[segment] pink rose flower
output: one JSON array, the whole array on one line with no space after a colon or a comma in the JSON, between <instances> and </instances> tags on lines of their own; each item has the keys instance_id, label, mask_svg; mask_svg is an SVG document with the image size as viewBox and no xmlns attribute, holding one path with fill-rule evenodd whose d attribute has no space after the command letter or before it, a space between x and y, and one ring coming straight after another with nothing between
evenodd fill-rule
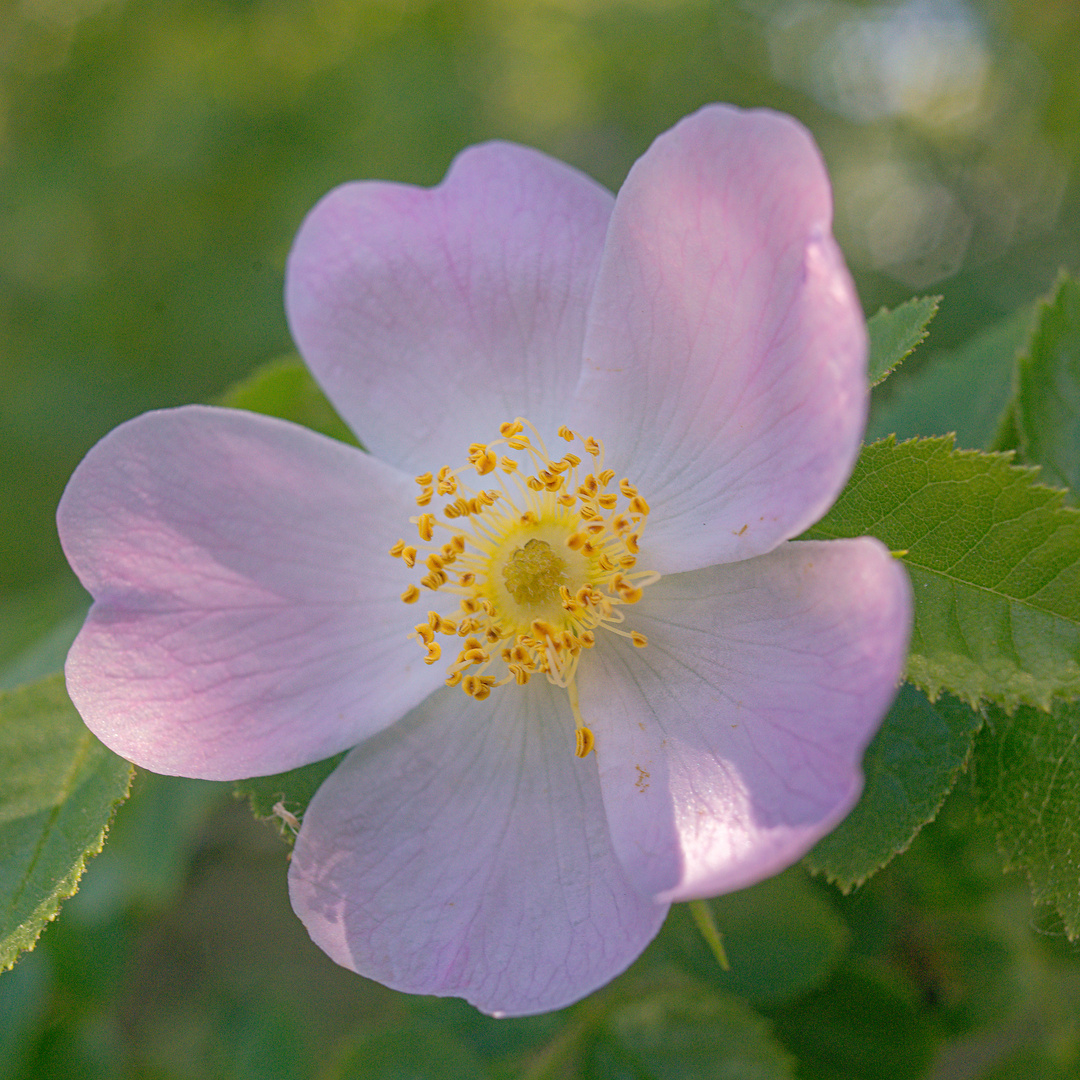
<instances>
[{"instance_id":1,"label":"pink rose flower","mask_svg":"<svg viewBox=\"0 0 1080 1080\"><path fill-rule=\"evenodd\" d=\"M192 406L134 418L100 441L75 472L58 510L64 551L96 601L66 663L69 692L89 727L114 751L153 771L220 780L280 772L354 747L305 811L290 870L291 901L316 942L340 964L405 992L460 996L496 1015L540 1013L574 1002L624 970L659 930L669 903L740 889L790 866L849 812L861 789L860 757L887 709L902 671L911 620L904 571L876 539L788 543L822 515L842 488L858 453L867 404L865 321L831 230L831 195L824 167L808 133L784 116L709 106L662 135L635 165L616 198L581 174L533 150L495 142L464 151L436 189L365 181L333 190L304 221L287 266L286 303L292 331L308 366L370 454L270 417Z\"/></svg>"}]
</instances>

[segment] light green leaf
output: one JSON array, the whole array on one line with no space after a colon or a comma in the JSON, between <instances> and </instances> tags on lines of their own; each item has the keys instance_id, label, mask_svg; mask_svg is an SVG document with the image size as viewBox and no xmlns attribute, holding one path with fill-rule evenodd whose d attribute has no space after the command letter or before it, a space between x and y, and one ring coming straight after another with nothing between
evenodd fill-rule
<instances>
[{"instance_id":1,"label":"light green leaf","mask_svg":"<svg viewBox=\"0 0 1080 1080\"><path fill-rule=\"evenodd\" d=\"M268 362L259 367L251 376L228 389L215 403L222 406L270 415L297 423L344 442L359 445L354 435L337 414L301 360L294 356L286 356Z\"/></svg>"},{"instance_id":2,"label":"light green leaf","mask_svg":"<svg viewBox=\"0 0 1080 1080\"><path fill-rule=\"evenodd\" d=\"M1014 417L1024 462L1042 467L1042 480L1048 484L1080 490L1080 283L1064 274L1059 280L1052 297L1038 306L1037 322L1027 349L1017 367L1018 384Z\"/></svg>"},{"instance_id":3,"label":"light green leaf","mask_svg":"<svg viewBox=\"0 0 1080 1080\"><path fill-rule=\"evenodd\" d=\"M590 1080L789 1080L795 1075L791 1058L772 1037L767 1021L733 997L696 991L667 991L615 1008L597 1029L593 1051L581 1075Z\"/></svg>"},{"instance_id":4,"label":"light green leaf","mask_svg":"<svg viewBox=\"0 0 1080 1080\"><path fill-rule=\"evenodd\" d=\"M866 753L863 764L866 781L861 799L847 819L812 849L807 858L810 868L838 885L846 894L907 848L923 826L933 820L970 754L976 733L983 721L983 715L946 694L933 703L910 683L905 683Z\"/></svg>"},{"instance_id":5,"label":"light green leaf","mask_svg":"<svg viewBox=\"0 0 1080 1080\"><path fill-rule=\"evenodd\" d=\"M1008 869L1025 871L1030 881L1035 902L1053 905L1059 913L1070 941L1080 936L1080 702L1055 703L1050 713L1022 706L1010 716L1000 709L991 708L987 727L976 743L975 765L981 812L992 821Z\"/></svg>"},{"instance_id":6,"label":"light green leaf","mask_svg":"<svg viewBox=\"0 0 1080 1080\"><path fill-rule=\"evenodd\" d=\"M254 815L258 818L271 821L284 840L291 846L307 806L320 786L345 756L344 752L331 758L280 774L237 781L234 785L234 792L237 798L246 799Z\"/></svg>"},{"instance_id":7,"label":"light green leaf","mask_svg":"<svg viewBox=\"0 0 1080 1080\"><path fill-rule=\"evenodd\" d=\"M46 923L57 915L61 902L74 894L88 858L100 852L113 811L128 795L133 767L106 749L85 727L66 694L62 676L57 676L0 694L0 798L0 863L5 869L0 881L0 972L11 966L19 952L32 948Z\"/></svg>"},{"instance_id":8,"label":"light green leaf","mask_svg":"<svg viewBox=\"0 0 1080 1080\"><path fill-rule=\"evenodd\" d=\"M922 369L909 376L906 369L873 394L866 439L872 441L893 434L899 439L954 433L959 447L992 449L1013 394L1015 360L1030 332L1034 307L1025 307L977 335L955 350L936 350Z\"/></svg>"},{"instance_id":9,"label":"light green leaf","mask_svg":"<svg viewBox=\"0 0 1080 1080\"><path fill-rule=\"evenodd\" d=\"M1022 703L1046 707L1054 696L1080 696L1080 512L1064 505L1062 493L1037 484L1035 470L1012 466L1008 456L954 450L949 437L896 444L890 439L865 447L848 485L828 515L805 535L817 539L870 534L901 553L912 582L915 617L907 676L933 699L945 690L974 705L988 699L1009 708Z\"/></svg>"},{"instance_id":10,"label":"light green leaf","mask_svg":"<svg viewBox=\"0 0 1080 1080\"><path fill-rule=\"evenodd\" d=\"M657 943L687 973L712 986L743 998L756 1005L791 1000L827 980L846 954L849 937L847 927L803 868L796 866L755 886L704 902L721 934L729 968L722 969L707 942L697 932L686 904L673 907Z\"/></svg>"},{"instance_id":11,"label":"light green leaf","mask_svg":"<svg viewBox=\"0 0 1080 1080\"><path fill-rule=\"evenodd\" d=\"M867 321L870 340L869 377L871 386L876 386L885 380L900 364L927 336L927 326L937 312L941 299L940 295L912 299L891 310L883 308Z\"/></svg>"}]
</instances>

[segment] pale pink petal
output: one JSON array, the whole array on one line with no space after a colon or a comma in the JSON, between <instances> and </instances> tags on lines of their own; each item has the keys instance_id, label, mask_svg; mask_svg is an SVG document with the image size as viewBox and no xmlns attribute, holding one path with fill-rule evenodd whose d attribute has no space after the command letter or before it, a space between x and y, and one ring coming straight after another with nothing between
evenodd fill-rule
<instances>
[{"instance_id":1,"label":"pale pink petal","mask_svg":"<svg viewBox=\"0 0 1080 1080\"><path fill-rule=\"evenodd\" d=\"M423 664L423 648L405 637L420 613L398 599L413 575L387 550L407 529L416 487L410 479L351 447L278 420L232 410L189 407L144 415L114 430L87 455L74 474L59 506L58 523L64 552L96 602L69 655L66 670L69 693L90 729L117 753L158 772L220 780L273 773L329 756L393 722L440 684L444 674Z\"/></svg>"},{"instance_id":2,"label":"pale pink petal","mask_svg":"<svg viewBox=\"0 0 1080 1080\"><path fill-rule=\"evenodd\" d=\"M605 804L616 850L637 886L668 902L715 895L747 886L792 864L847 814L861 791L861 755L886 712L903 669L910 623L910 589L903 569L877 540L865 538L818 543L791 543L755 559L669 577L649 588L626 622L646 635L650 644L640 649L604 641L578 670L582 709L595 734Z\"/></svg>"},{"instance_id":3,"label":"pale pink petal","mask_svg":"<svg viewBox=\"0 0 1080 1080\"><path fill-rule=\"evenodd\" d=\"M291 902L316 943L340 964L396 989L416 993L463 997L487 1013L521 1015L557 1009L588 994L627 967L659 929L667 909L634 891L612 850L593 760L575 759L566 693L536 679L526 687L500 687L482 704L449 689L432 696L401 723L358 747L323 785L307 810L290 867Z\"/></svg>"},{"instance_id":4,"label":"pale pink petal","mask_svg":"<svg viewBox=\"0 0 1080 1080\"><path fill-rule=\"evenodd\" d=\"M345 419L372 452L407 471L422 472L463 461L468 443L495 439L499 423L524 414L548 435L567 420L566 405L579 374L584 323L612 203L611 195L582 174L535 151L507 144L486 144L461 153L443 183L433 189L373 182L347 184L330 193L309 213L294 244L286 274L286 306L292 332L303 357Z\"/></svg>"},{"instance_id":5,"label":"pale pink petal","mask_svg":"<svg viewBox=\"0 0 1080 1080\"><path fill-rule=\"evenodd\" d=\"M808 132L786 116L711 105L662 135L634 166L616 201L586 335L585 358L575 421L606 441L609 464L636 484L653 509L647 531L651 567L665 574L758 555L802 531L828 508L848 476L859 447L867 405L866 332L860 308L840 253L830 235L831 193L823 164Z\"/></svg>"}]
</instances>

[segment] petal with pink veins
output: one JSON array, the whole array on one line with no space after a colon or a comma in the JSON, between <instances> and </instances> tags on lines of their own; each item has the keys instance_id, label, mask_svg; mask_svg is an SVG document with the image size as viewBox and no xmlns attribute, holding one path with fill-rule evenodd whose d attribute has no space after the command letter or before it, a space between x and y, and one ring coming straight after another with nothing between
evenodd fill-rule
<instances>
[{"instance_id":1,"label":"petal with pink veins","mask_svg":"<svg viewBox=\"0 0 1080 1080\"><path fill-rule=\"evenodd\" d=\"M467 150L457 157L443 183L432 189L377 182L349 183L328 194L308 215L294 243L286 274L286 307L293 336L304 359L346 421L373 453L404 469L418 473L461 462L470 443L495 439L499 423L523 413L548 435L567 420L566 405L579 375L584 324L613 200L611 194L581 173L536 151L495 142Z\"/></svg>"},{"instance_id":2,"label":"petal with pink veins","mask_svg":"<svg viewBox=\"0 0 1080 1080\"><path fill-rule=\"evenodd\" d=\"M910 587L902 567L876 539L862 539L790 543L754 560L671 576L650 587L642 601L628 612L627 625L647 635L647 647L605 643L578 669L582 712L594 731L605 805L615 848L638 887L667 901L713 896L753 884L792 864L849 812L862 789L861 757L888 707L902 672L910 623Z\"/></svg>"},{"instance_id":3,"label":"petal with pink veins","mask_svg":"<svg viewBox=\"0 0 1080 1080\"><path fill-rule=\"evenodd\" d=\"M609 465L630 478L653 508L648 529L653 568L666 574L754 556L801 532L826 510L843 486L857 454L867 409L867 340L864 319L840 253L831 236L831 192L823 164L809 133L788 117L711 105L658 138L631 171L616 201L586 335L584 364L574 422L606 441Z\"/></svg>"},{"instance_id":4,"label":"petal with pink veins","mask_svg":"<svg viewBox=\"0 0 1080 1080\"><path fill-rule=\"evenodd\" d=\"M416 510L414 481L353 448L282 421L237 411L194 406L143 415L117 428L90 451L69 482L58 511L58 524L66 555L95 602L67 660L69 695L92 731L117 753L156 772L214 779L271 774L330 756L394 722L442 683L443 673L424 664L422 646L406 638L418 616L399 599L413 575L387 552Z\"/></svg>"},{"instance_id":5,"label":"petal with pink veins","mask_svg":"<svg viewBox=\"0 0 1080 1080\"><path fill-rule=\"evenodd\" d=\"M338 963L396 989L414 993L461 996L484 1011L498 1015L524 1015L556 1009L578 1000L628 967L659 929L667 908L634 891L612 849L593 760L576 760L566 694L537 679L524 687L502 687L480 706L456 690L434 694L404 721L354 750L320 789L306 812L289 871L292 903L316 943Z\"/></svg>"}]
</instances>

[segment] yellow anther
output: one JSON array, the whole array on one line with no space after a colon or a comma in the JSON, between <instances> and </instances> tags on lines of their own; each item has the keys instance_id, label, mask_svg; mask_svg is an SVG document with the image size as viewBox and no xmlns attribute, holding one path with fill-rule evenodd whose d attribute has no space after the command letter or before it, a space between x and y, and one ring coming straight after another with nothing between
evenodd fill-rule
<instances>
[{"instance_id":1,"label":"yellow anther","mask_svg":"<svg viewBox=\"0 0 1080 1080\"><path fill-rule=\"evenodd\" d=\"M623 478L619 483L620 492L628 499L632 498L638 494L637 488L629 482L628 478Z\"/></svg>"},{"instance_id":2,"label":"yellow anther","mask_svg":"<svg viewBox=\"0 0 1080 1080\"><path fill-rule=\"evenodd\" d=\"M405 603L410 604L416 602L419 598L420 594L419 590L415 584L410 584L400 596L400 599Z\"/></svg>"},{"instance_id":3,"label":"yellow anther","mask_svg":"<svg viewBox=\"0 0 1080 1080\"><path fill-rule=\"evenodd\" d=\"M576 454L568 453L564 456L563 461L570 467L575 468L579 466L582 460Z\"/></svg>"},{"instance_id":4,"label":"yellow anther","mask_svg":"<svg viewBox=\"0 0 1080 1080\"><path fill-rule=\"evenodd\" d=\"M535 491L539 491L544 490L544 485L541 480L534 476L529 476L526 481L526 484L529 489Z\"/></svg>"},{"instance_id":5,"label":"yellow anther","mask_svg":"<svg viewBox=\"0 0 1080 1080\"><path fill-rule=\"evenodd\" d=\"M402 549L401 556L406 565L411 568L415 565L417 554L417 548L410 546L406 546Z\"/></svg>"},{"instance_id":6,"label":"yellow anther","mask_svg":"<svg viewBox=\"0 0 1080 1080\"><path fill-rule=\"evenodd\" d=\"M639 534L635 533L632 533L625 537L624 541L627 551L633 554L639 554Z\"/></svg>"},{"instance_id":7,"label":"yellow anther","mask_svg":"<svg viewBox=\"0 0 1080 1080\"><path fill-rule=\"evenodd\" d=\"M429 610L427 614L428 625L433 630L438 630L441 617L437 611Z\"/></svg>"},{"instance_id":8,"label":"yellow anther","mask_svg":"<svg viewBox=\"0 0 1080 1080\"><path fill-rule=\"evenodd\" d=\"M642 649L648 645L647 637L639 632L635 631L631 631L630 634L631 640L634 646Z\"/></svg>"},{"instance_id":9,"label":"yellow anther","mask_svg":"<svg viewBox=\"0 0 1080 1080\"><path fill-rule=\"evenodd\" d=\"M557 435L570 443L574 440L574 432L565 425L559 427Z\"/></svg>"},{"instance_id":10,"label":"yellow anther","mask_svg":"<svg viewBox=\"0 0 1080 1080\"><path fill-rule=\"evenodd\" d=\"M597 501L600 506L605 509L614 509L618 501L618 496L614 493L605 493L598 496Z\"/></svg>"},{"instance_id":11,"label":"yellow anther","mask_svg":"<svg viewBox=\"0 0 1080 1080\"><path fill-rule=\"evenodd\" d=\"M586 536L580 532L575 532L566 538L565 543L568 548L576 551L582 548L586 541Z\"/></svg>"},{"instance_id":12,"label":"yellow anther","mask_svg":"<svg viewBox=\"0 0 1080 1080\"><path fill-rule=\"evenodd\" d=\"M414 628L420 640L422 640L426 646L434 640L434 629L427 623L419 623Z\"/></svg>"},{"instance_id":13,"label":"yellow anther","mask_svg":"<svg viewBox=\"0 0 1080 1080\"><path fill-rule=\"evenodd\" d=\"M631 569L636 563L636 559L633 555L625 554L618 557L618 564L625 569Z\"/></svg>"},{"instance_id":14,"label":"yellow anther","mask_svg":"<svg viewBox=\"0 0 1080 1080\"><path fill-rule=\"evenodd\" d=\"M423 489L422 494L415 498L416 504L421 507L427 506L431 503L434 493L434 489L430 487Z\"/></svg>"},{"instance_id":15,"label":"yellow anther","mask_svg":"<svg viewBox=\"0 0 1080 1080\"><path fill-rule=\"evenodd\" d=\"M460 671L450 674L445 680L445 685L452 688L457 686L461 683L463 678L462 673Z\"/></svg>"},{"instance_id":16,"label":"yellow anther","mask_svg":"<svg viewBox=\"0 0 1080 1080\"><path fill-rule=\"evenodd\" d=\"M510 664L507 668L513 676L517 685L522 686L527 684L530 678L530 673L524 668L518 665Z\"/></svg>"},{"instance_id":17,"label":"yellow anther","mask_svg":"<svg viewBox=\"0 0 1080 1080\"><path fill-rule=\"evenodd\" d=\"M457 623L453 620L444 617L441 619L437 628L438 632L447 635L453 635L457 633Z\"/></svg>"},{"instance_id":18,"label":"yellow anther","mask_svg":"<svg viewBox=\"0 0 1080 1080\"><path fill-rule=\"evenodd\" d=\"M464 552L466 547L465 537L460 534L455 534L451 539L450 544L454 551L460 554Z\"/></svg>"},{"instance_id":19,"label":"yellow anther","mask_svg":"<svg viewBox=\"0 0 1080 1080\"><path fill-rule=\"evenodd\" d=\"M503 422L499 428L500 433L504 438L508 438L518 434L523 430L524 426L520 419L516 419L511 422Z\"/></svg>"},{"instance_id":20,"label":"yellow anther","mask_svg":"<svg viewBox=\"0 0 1080 1080\"><path fill-rule=\"evenodd\" d=\"M584 445L587 452L591 455L595 457L599 456L601 449L597 440L593 437L589 437L584 440Z\"/></svg>"},{"instance_id":21,"label":"yellow anther","mask_svg":"<svg viewBox=\"0 0 1080 1080\"><path fill-rule=\"evenodd\" d=\"M577 728L575 732L576 743L575 750L575 756L583 759L593 750L595 743L595 739L591 730L587 727L582 726Z\"/></svg>"},{"instance_id":22,"label":"yellow anther","mask_svg":"<svg viewBox=\"0 0 1080 1080\"><path fill-rule=\"evenodd\" d=\"M582 647L587 649L594 647L596 638L594 632L590 630L587 630L582 632L579 638Z\"/></svg>"},{"instance_id":23,"label":"yellow anther","mask_svg":"<svg viewBox=\"0 0 1080 1080\"><path fill-rule=\"evenodd\" d=\"M576 502L575 496L567 492L565 492L558 496L556 502L561 506L568 508L572 508Z\"/></svg>"},{"instance_id":24,"label":"yellow anther","mask_svg":"<svg viewBox=\"0 0 1080 1080\"><path fill-rule=\"evenodd\" d=\"M628 508L632 514L644 516L649 515L650 509L646 501L637 494L629 501Z\"/></svg>"},{"instance_id":25,"label":"yellow anther","mask_svg":"<svg viewBox=\"0 0 1080 1080\"><path fill-rule=\"evenodd\" d=\"M432 642L427 645L427 654L424 659L425 664L432 665L441 659L441 646L436 642Z\"/></svg>"},{"instance_id":26,"label":"yellow anther","mask_svg":"<svg viewBox=\"0 0 1080 1080\"><path fill-rule=\"evenodd\" d=\"M599 492L599 484L596 477L589 473L585 478L582 484L577 490L578 495L587 498L593 498Z\"/></svg>"},{"instance_id":27,"label":"yellow anther","mask_svg":"<svg viewBox=\"0 0 1080 1080\"><path fill-rule=\"evenodd\" d=\"M493 471L496 467L498 463L498 457L493 450L488 449L474 465L478 475L485 475Z\"/></svg>"},{"instance_id":28,"label":"yellow anther","mask_svg":"<svg viewBox=\"0 0 1080 1080\"><path fill-rule=\"evenodd\" d=\"M475 573L469 571L459 573L458 580L459 585L463 587L468 587L474 584L476 577Z\"/></svg>"},{"instance_id":29,"label":"yellow anther","mask_svg":"<svg viewBox=\"0 0 1080 1080\"><path fill-rule=\"evenodd\" d=\"M605 487L609 485L615 477L615 471L609 468L602 471L599 475L599 480L601 487Z\"/></svg>"},{"instance_id":30,"label":"yellow anther","mask_svg":"<svg viewBox=\"0 0 1080 1080\"><path fill-rule=\"evenodd\" d=\"M427 487L433 484L433 476L431 472L427 472L415 477L415 482L422 487Z\"/></svg>"},{"instance_id":31,"label":"yellow anther","mask_svg":"<svg viewBox=\"0 0 1080 1080\"><path fill-rule=\"evenodd\" d=\"M500 467L504 473L510 474L518 469L518 462L508 457L504 456L500 458Z\"/></svg>"},{"instance_id":32,"label":"yellow anther","mask_svg":"<svg viewBox=\"0 0 1080 1080\"><path fill-rule=\"evenodd\" d=\"M426 513L419 516L417 520L417 527L420 538L427 543L432 540L434 533L434 527L435 519L433 514Z\"/></svg>"},{"instance_id":33,"label":"yellow anther","mask_svg":"<svg viewBox=\"0 0 1080 1080\"><path fill-rule=\"evenodd\" d=\"M425 560L425 564L431 571L438 571L442 570L445 564L443 559L437 553L430 553Z\"/></svg>"},{"instance_id":34,"label":"yellow anther","mask_svg":"<svg viewBox=\"0 0 1080 1080\"><path fill-rule=\"evenodd\" d=\"M606 572L610 572L615 569L615 565L605 553L601 553L598 558L598 564L601 569Z\"/></svg>"},{"instance_id":35,"label":"yellow anther","mask_svg":"<svg viewBox=\"0 0 1080 1080\"><path fill-rule=\"evenodd\" d=\"M481 664L489 662L490 658L489 654L481 648L476 648L463 651L459 657L459 661L463 661L471 664Z\"/></svg>"},{"instance_id":36,"label":"yellow anther","mask_svg":"<svg viewBox=\"0 0 1080 1080\"><path fill-rule=\"evenodd\" d=\"M405 543L404 539L399 539L392 547L389 551L389 554L393 557L400 558L405 547Z\"/></svg>"}]
</instances>

